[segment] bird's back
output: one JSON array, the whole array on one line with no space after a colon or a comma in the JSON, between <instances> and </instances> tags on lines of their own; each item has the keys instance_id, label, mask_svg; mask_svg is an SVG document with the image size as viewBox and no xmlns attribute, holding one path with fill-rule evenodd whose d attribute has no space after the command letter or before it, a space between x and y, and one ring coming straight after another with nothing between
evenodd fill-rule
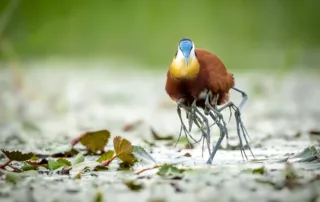
<instances>
[{"instance_id":1,"label":"bird's back","mask_svg":"<svg viewBox=\"0 0 320 202\"><path fill-rule=\"evenodd\" d=\"M228 73L224 64L216 55L206 50L202 49L196 49L197 58L200 65L200 71L196 82L202 83L202 88L206 88L212 92L214 96L219 94L218 105L226 104L229 100L229 91L234 85L234 78L232 74Z\"/></svg>"}]
</instances>

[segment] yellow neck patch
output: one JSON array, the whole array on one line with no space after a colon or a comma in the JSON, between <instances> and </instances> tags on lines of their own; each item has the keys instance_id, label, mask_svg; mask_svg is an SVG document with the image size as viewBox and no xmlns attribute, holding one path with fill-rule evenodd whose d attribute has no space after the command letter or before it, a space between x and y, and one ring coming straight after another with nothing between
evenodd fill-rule
<instances>
[{"instance_id":1,"label":"yellow neck patch","mask_svg":"<svg viewBox=\"0 0 320 202\"><path fill-rule=\"evenodd\" d=\"M191 59L189 62L188 66L186 66L186 64L185 60L180 60L176 58L174 58L170 67L170 73L174 78L181 79L191 79L195 78L198 74L200 69L200 65L197 59L195 58Z\"/></svg>"}]
</instances>

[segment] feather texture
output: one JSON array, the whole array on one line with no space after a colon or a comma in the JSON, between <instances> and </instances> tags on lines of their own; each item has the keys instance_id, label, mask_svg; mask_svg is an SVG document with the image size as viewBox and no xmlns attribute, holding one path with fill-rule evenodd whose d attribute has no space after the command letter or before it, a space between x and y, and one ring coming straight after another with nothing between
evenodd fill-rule
<instances>
[{"instance_id":1,"label":"feather texture","mask_svg":"<svg viewBox=\"0 0 320 202\"><path fill-rule=\"evenodd\" d=\"M200 96L203 91L207 90L211 91L214 97L219 95L219 98L217 104L220 105L227 103L229 100L229 91L234 85L234 79L233 74L228 73L222 61L214 54L206 50L200 49L195 49L196 54L200 69L196 77L191 78L189 77L181 78L177 78L172 75L171 76L170 67L167 73L167 79L165 89L167 93L172 99L176 101L182 98L186 98L186 105L190 105L196 98L198 107L204 107L204 100Z\"/></svg>"}]
</instances>

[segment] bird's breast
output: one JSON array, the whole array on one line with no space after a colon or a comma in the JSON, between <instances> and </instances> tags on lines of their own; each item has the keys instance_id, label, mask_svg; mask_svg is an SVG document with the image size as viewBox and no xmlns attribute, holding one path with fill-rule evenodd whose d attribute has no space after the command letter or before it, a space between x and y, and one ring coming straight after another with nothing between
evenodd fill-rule
<instances>
[{"instance_id":1,"label":"bird's breast","mask_svg":"<svg viewBox=\"0 0 320 202\"><path fill-rule=\"evenodd\" d=\"M200 66L198 60L195 58L194 58L190 61L188 66L186 66L186 64L184 60L180 60L175 58L175 60L174 58L170 67L170 72L171 76L177 79L194 79L198 75L200 68Z\"/></svg>"}]
</instances>

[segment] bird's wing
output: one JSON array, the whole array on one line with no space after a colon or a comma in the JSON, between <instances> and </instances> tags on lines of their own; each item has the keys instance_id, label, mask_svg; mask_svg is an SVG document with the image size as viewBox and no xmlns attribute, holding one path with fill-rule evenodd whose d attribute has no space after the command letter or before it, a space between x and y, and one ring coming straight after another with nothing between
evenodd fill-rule
<instances>
[{"instance_id":1,"label":"bird's wing","mask_svg":"<svg viewBox=\"0 0 320 202\"><path fill-rule=\"evenodd\" d=\"M196 52L198 60L200 64L200 72L199 78L205 78L206 82L206 88L210 90L213 94L219 94L218 105L224 104L228 102L229 100L229 92L230 88L232 88L234 84L234 79L232 74L228 73L222 61L214 54L208 51L201 49L196 49Z\"/></svg>"},{"instance_id":2,"label":"bird's wing","mask_svg":"<svg viewBox=\"0 0 320 202\"><path fill-rule=\"evenodd\" d=\"M232 88L234 84L234 79L232 74L228 73L222 61L214 54L208 51L201 49L196 49L196 52L198 60L200 64L200 67L203 77L206 76L207 83L207 87L213 92L229 92L230 88Z\"/></svg>"},{"instance_id":3,"label":"bird's wing","mask_svg":"<svg viewBox=\"0 0 320 202\"><path fill-rule=\"evenodd\" d=\"M170 74L170 70L168 70L167 74L167 78L166 82L165 89L167 93L170 97L172 100L177 101L183 96L181 90L182 89L181 87L182 83L178 80L173 78L172 77Z\"/></svg>"}]
</instances>

